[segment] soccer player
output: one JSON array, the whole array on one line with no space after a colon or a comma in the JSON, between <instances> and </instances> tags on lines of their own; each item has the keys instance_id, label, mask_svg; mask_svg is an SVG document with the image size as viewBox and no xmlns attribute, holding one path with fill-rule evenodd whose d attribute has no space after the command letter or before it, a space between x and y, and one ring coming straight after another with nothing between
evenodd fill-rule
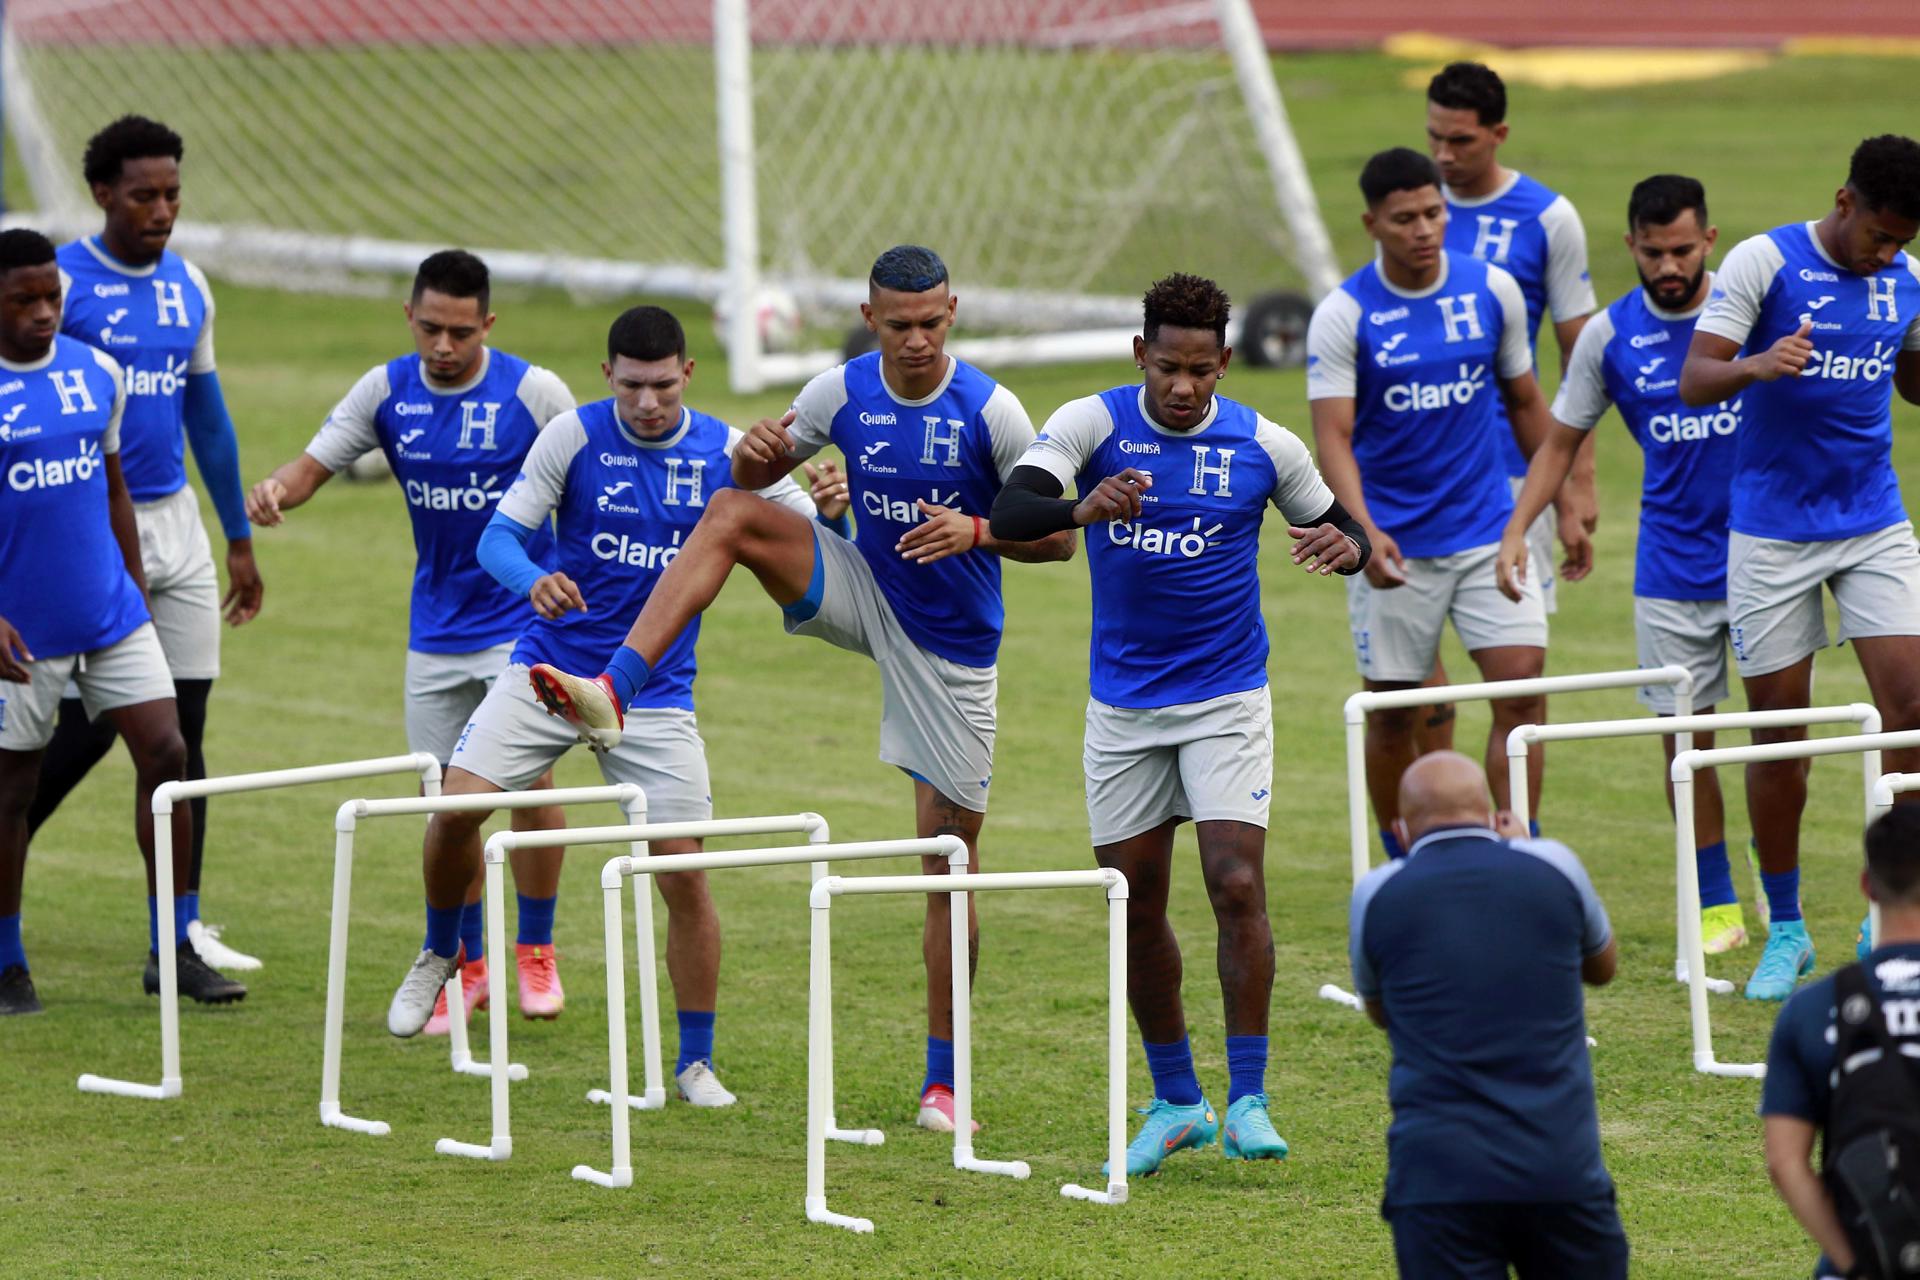
<instances>
[{"instance_id":1,"label":"soccer player","mask_svg":"<svg viewBox=\"0 0 1920 1280\"><path fill-rule=\"evenodd\" d=\"M737 563L748 568L783 611L786 629L874 658L884 689L879 756L912 777L919 835L956 834L967 843L975 868L992 772L997 654L1003 619L999 560L1062 561L1074 551L1070 530L1032 542L1002 542L986 529L992 502L1035 436L1026 412L1014 394L943 350L956 308L944 262L927 248L902 244L876 259L862 313L880 348L814 378L782 419L757 423L732 456L736 489L721 490L646 604L606 671L592 680L537 666L532 677L547 707L604 741L618 738L622 709L673 670L672 655ZM928 977L928 1041L917 1123L940 1132L953 1130L949 895L928 894L923 950ZM822 536L795 513L739 490L765 488L830 443L844 454L858 518L853 541ZM977 910L970 901L970 966L978 960ZM944 872L942 860L926 859L926 872Z\"/></svg>"},{"instance_id":2,"label":"soccer player","mask_svg":"<svg viewBox=\"0 0 1920 1280\"><path fill-rule=\"evenodd\" d=\"M1494 433L1495 400L1502 400L1529 454L1550 426L1526 342L1525 304L1514 280L1500 267L1443 246L1448 213L1435 163L1417 152L1400 147L1372 156L1359 178L1367 208L1362 220L1380 254L1318 304L1308 330L1308 391L1320 466L1334 495L1366 532L1373 552L1363 574L1348 578L1350 621L1361 675L1370 691L1418 687L1431 671L1448 618L1486 681L1536 677L1542 672L1548 625L1538 582L1525 582L1518 602L1501 595L1493 571L1500 532L1513 508ZM1385 849L1395 858L1403 852L1393 832L1400 775L1414 757L1415 708L1369 712L1366 735L1368 784ZM1545 704L1538 697L1494 701L1486 759L1496 796L1507 802L1505 739L1512 727L1541 719ZM1576 519L1561 519L1572 569L1590 553ZM1539 797L1543 755L1535 750L1529 761L1531 795Z\"/></svg>"},{"instance_id":3,"label":"soccer player","mask_svg":"<svg viewBox=\"0 0 1920 1280\"><path fill-rule=\"evenodd\" d=\"M1143 325L1132 351L1144 380L1070 402L1054 413L997 498L991 519L994 537L1026 541L1085 525L1103 526L1087 540L1094 618L1084 757L1088 813L1097 862L1123 871L1129 884L1129 996L1156 1088L1146 1121L1127 1151L1127 1175L1150 1175L1172 1151L1209 1145L1222 1130L1195 1074L1181 998L1182 956L1166 914L1175 827L1195 820L1202 872L1218 928L1217 962L1225 1009L1229 1085L1223 1149L1230 1159L1283 1159L1289 1149L1270 1121L1265 1086L1274 955L1264 887L1264 852L1272 779L1272 712L1257 560L1262 522L1269 503L1288 519L1293 562L1319 574L1357 572L1366 561L1366 535L1332 496L1302 441L1245 406L1215 393L1233 354L1224 342L1230 301L1212 280L1177 273L1155 283L1145 295ZM1071 483L1079 501L1060 496Z\"/></svg>"},{"instance_id":4,"label":"soccer player","mask_svg":"<svg viewBox=\"0 0 1920 1280\"><path fill-rule=\"evenodd\" d=\"M128 115L103 128L87 144L82 170L105 217L102 233L62 246L58 256L65 290L63 332L114 357L124 368L128 404L123 425L125 479L135 506L152 617L174 681L178 719L187 748L186 778L206 777L203 745L210 688L219 673L220 621L239 627L258 614L263 591L246 516L235 433L214 365L214 299L205 274L167 248L181 202L182 138L160 122ZM83 698L64 700L29 822L36 830L112 745L114 721L90 725ZM206 799L196 797L186 907L193 946L215 968L247 971L261 966L201 925L199 899L206 832ZM225 535L228 591L221 596L212 554L184 464L183 442L189 445Z\"/></svg>"},{"instance_id":5,"label":"soccer player","mask_svg":"<svg viewBox=\"0 0 1920 1280\"><path fill-rule=\"evenodd\" d=\"M366 451L377 448L389 461L407 505L417 556L411 603L404 714L409 751L430 753L447 767L461 731L509 660L514 642L533 618L527 598L498 584L474 558L477 540L542 428L574 407L574 398L558 375L486 344L494 323L488 270L478 256L446 249L420 263L404 313L417 351L374 367L342 398L303 453L254 486L247 500L251 521L270 528ZM521 1012L528 1017L554 1017L563 1000L551 942L563 850L526 848L514 850L512 862L519 903L516 967ZM462 987L468 1015L484 1005L488 983L479 877L474 879L461 917ZM557 829L566 825L559 809L514 810L515 830ZM527 554L546 565L554 555L551 533L543 524L528 543ZM428 1035L447 1033L444 994L426 1028Z\"/></svg>"},{"instance_id":6,"label":"soccer player","mask_svg":"<svg viewBox=\"0 0 1920 1280\"><path fill-rule=\"evenodd\" d=\"M1534 458L1501 542L1498 569L1502 590L1517 601L1521 591L1514 579L1531 571L1526 529L1561 487L1581 447L1610 405L1615 406L1645 458L1634 590L1635 631L1639 666L1679 665L1692 672L1695 709L1709 714L1728 694L1726 575L1726 526L1735 443L1742 407L1739 399L1695 413L1679 397L1680 366L1713 284L1706 264L1718 234L1708 219L1704 188L1693 178L1664 174L1642 180L1630 195L1626 238L1641 284L1597 314L1582 330L1552 408L1554 426ZM1713 955L1745 945L1747 937L1728 864L1722 798L1715 770L1705 770L1698 779L1695 818L1704 950ZM1675 699L1669 686L1644 686L1639 701L1658 715L1674 715ZM1711 749L1713 734L1695 736L1696 747ZM1661 739L1670 763L1675 739Z\"/></svg>"},{"instance_id":7,"label":"soccer player","mask_svg":"<svg viewBox=\"0 0 1920 1280\"><path fill-rule=\"evenodd\" d=\"M683 405L693 368L680 324L668 311L643 305L621 314L610 328L604 373L613 396L561 415L536 435L523 466L478 540L479 561L514 598L530 600L536 613L513 647L510 664L458 736L444 790L457 795L522 789L546 773L577 739L572 730L542 713L525 676L530 663L584 661L617 645L622 622L642 605L710 502L728 485L728 458L741 437L726 424ZM604 778L643 786L654 822L703 821L712 816L708 769L693 707L694 630L659 665L660 676L631 712L638 730L600 759ZM719 924L702 873L656 877L669 909L667 956L679 1011L681 1042L676 1077L682 1097L699 1106L726 1106L734 1101L712 1070L712 1043L720 948ZM427 941L392 1000L387 1025L395 1036L419 1033L456 962L462 902L480 864L485 811L434 814L426 838ZM790 480L772 495L795 512L811 516L815 508ZM530 555L558 513L552 571ZM654 842L658 854L698 850L699 840Z\"/></svg>"},{"instance_id":8,"label":"soccer player","mask_svg":"<svg viewBox=\"0 0 1920 1280\"><path fill-rule=\"evenodd\" d=\"M52 243L36 231L0 231L0 464L5 496L0 502L0 1015L41 1011L21 939L21 895L31 806L45 749L53 736L63 689L73 679L89 715L107 717L126 741L136 770L136 838L147 865L150 951L142 986L157 993L158 911L154 896L152 790L163 782L183 778L186 758L166 659L146 605L135 510L120 468L120 430L128 399L120 366L110 357L59 332L63 283ZM179 991L202 1003L226 1003L245 998L246 988L210 969L187 941L185 908L193 821L191 809L176 805L172 814L175 900L167 909L175 935Z\"/></svg>"},{"instance_id":9,"label":"soccer player","mask_svg":"<svg viewBox=\"0 0 1920 1280\"><path fill-rule=\"evenodd\" d=\"M1827 643L1820 587L1831 589L1840 612L1840 640L1851 642L1887 731L1920 727L1920 556L1890 459L1892 392L1920 405L1920 265L1901 251L1920 231L1920 142L1884 134L1860 143L1832 208L1818 222L1790 223L1744 241L1727 255L1687 353L1678 388L1685 403L1697 407L1738 399L1744 406L1731 479L1728 597L1731 638L1750 707L1757 710L1809 706L1814 654ZM1816 961L1799 902L1799 823L1806 793L1804 761L1748 765L1746 794L1769 916L1769 940L1744 993L1751 999L1783 1000ZM1920 751L1889 751L1884 766L1892 772L1920 769ZM1803 738L1803 728L1755 731L1757 743Z\"/></svg>"}]
</instances>

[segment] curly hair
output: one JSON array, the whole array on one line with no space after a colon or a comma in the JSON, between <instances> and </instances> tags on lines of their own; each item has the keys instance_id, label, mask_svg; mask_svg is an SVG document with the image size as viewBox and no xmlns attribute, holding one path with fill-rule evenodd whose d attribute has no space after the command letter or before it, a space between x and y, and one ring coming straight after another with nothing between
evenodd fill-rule
<instances>
[{"instance_id":1,"label":"curly hair","mask_svg":"<svg viewBox=\"0 0 1920 1280\"><path fill-rule=\"evenodd\" d=\"M109 184L119 180L125 161L156 157L169 157L178 162L184 157L184 143L180 136L165 125L142 116L130 114L117 119L94 135L87 144L83 158L83 176L88 185Z\"/></svg>"},{"instance_id":2,"label":"curly hair","mask_svg":"<svg viewBox=\"0 0 1920 1280\"><path fill-rule=\"evenodd\" d=\"M56 261L55 248L51 240L38 231L25 228L14 228L0 232L0 276L17 268L48 265Z\"/></svg>"},{"instance_id":3,"label":"curly hair","mask_svg":"<svg viewBox=\"0 0 1920 1280\"><path fill-rule=\"evenodd\" d=\"M1890 212L1904 219L1920 222L1920 143L1901 135L1885 134L1863 140L1852 154L1847 185L1857 192L1867 207L1877 212Z\"/></svg>"},{"instance_id":4,"label":"curly hair","mask_svg":"<svg viewBox=\"0 0 1920 1280\"><path fill-rule=\"evenodd\" d=\"M1212 279L1185 273L1175 273L1156 281L1143 296L1143 337L1152 342L1163 325L1179 328L1210 329L1223 344L1230 313L1230 298Z\"/></svg>"}]
</instances>

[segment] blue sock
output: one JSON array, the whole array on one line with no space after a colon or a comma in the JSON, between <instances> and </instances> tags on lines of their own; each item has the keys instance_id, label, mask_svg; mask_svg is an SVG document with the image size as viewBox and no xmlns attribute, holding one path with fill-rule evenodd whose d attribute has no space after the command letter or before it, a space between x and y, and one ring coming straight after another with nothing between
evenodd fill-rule
<instances>
[{"instance_id":1,"label":"blue sock","mask_svg":"<svg viewBox=\"0 0 1920 1280\"><path fill-rule=\"evenodd\" d=\"M174 900L174 911L175 940L177 944L184 944L187 940L187 924L189 918L186 914L186 898L177 896ZM156 897L148 896L150 952L158 953L158 911Z\"/></svg>"},{"instance_id":2,"label":"blue sock","mask_svg":"<svg viewBox=\"0 0 1920 1280\"><path fill-rule=\"evenodd\" d=\"M1791 871L1775 874L1761 872L1761 879L1769 906L1770 923L1796 922L1803 920L1799 895L1800 874L1797 867Z\"/></svg>"},{"instance_id":3,"label":"blue sock","mask_svg":"<svg viewBox=\"0 0 1920 1280\"><path fill-rule=\"evenodd\" d=\"M1386 854L1390 860L1404 859L1406 852L1392 828L1387 827L1378 829Z\"/></svg>"},{"instance_id":4,"label":"blue sock","mask_svg":"<svg viewBox=\"0 0 1920 1280\"><path fill-rule=\"evenodd\" d=\"M1191 1106L1201 1102L1202 1095L1195 1071L1188 1038L1184 1037L1179 1041L1170 1043L1142 1042L1153 1080L1156 1097L1173 1104Z\"/></svg>"},{"instance_id":5,"label":"blue sock","mask_svg":"<svg viewBox=\"0 0 1920 1280\"><path fill-rule=\"evenodd\" d=\"M1537 819L1529 819L1529 833L1531 838L1539 839L1541 832L1540 824Z\"/></svg>"},{"instance_id":6,"label":"blue sock","mask_svg":"<svg viewBox=\"0 0 1920 1280\"><path fill-rule=\"evenodd\" d=\"M475 963L485 956L485 917L483 900L463 905L459 927L460 945L464 948L466 963Z\"/></svg>"},{"instance_id":7,"label":"blue sock","mask_svg":"<svg viewBox=\"0 0 1920 1280\"><path fill-rule=\"evenodd\" d=\"M21 915L15 915L0 917L0 971L15 966L28 967L21 939Z\"/></svg>"},{"instance_id":8,"label":"blue sock","mask_svg":"<svg viewBox=\"0 0 1920 1280\"><path fill-rule=\"evenodd\" d=\"M531 898L525 895L518 895L518 926L517 943L524 945L551 946L557 897Z\"/></svg>"},{"instance_id":9,"label":"blue sock","mask_svg":"<svg viewBox=\"0 0 1920 1280\"><path fill-rule=\"evenodd\" d=\"M460 941L459 934L462 907L436 908L429 902L426 907L426 932L424 946L435 955L444 958L450 958L457 955Z\"/></svg>"},{"instance_id":10,"label":"blue sock","mask_svg":"<svg viewBox=\"0 0 1920 1280\"><path fill-rule=\"evenodd\" d=\"M715 1015L713 1011L696 1011L678 1010L677 1015L679 1034L679 1048L675 1071L676 1076L694 1063L702 1061L712 1065Z\"/></svg>"},{"instance_id":11,"label":"blue sock","mask_svg":"<svg viewBox=\"0 0 1920 1280\"><path fill-rule=\"evenodd\" d=\"M1264 1035L1226 1036L1226 1049L1230 1080L1228 1102L1229 1107L1240 1098L1252 1094L1265 1094L1264 1081L1269 1057L1269 1038Z\"/></svg>"},{"instance_id":12,"label":"blue sock","mask_svg":"<svg viewBox=\"0 0 1920 1280\"><path fill-rule=\"evenodd\" d=\"M611 658L605 671L612 681L616 697L622 709L628 705L648 680L650 673L650 666L639 653L630 647L622 645Z\"/></svg>"},{"instance_id":13,"label":"blue sock","mask_svg":"<svg viewBox=\"0 0 1920 1280\"><path fill-rule=\"evenodd\" d=\"M1701 907L1705 908L1736 903L1737 897L1732 878L1725 840L1696 849L1696 861Z\"/></svg>"},{"instance_id":14,"label":"blue sock","mask_svg":"<svg viewBox=\"0 0 1920 1280\"><path fill-rule=\"evenodd\" d=\"M921 1089L923 1096L930 1087L938 1086L952 1090L954 1083L954 1051L952 1040L928 1036L926 1040L926 1069Z\"/></svg>"},{"instance_id":15,"label":"blue sock","mask_svg":"<svg viewBox=\"0 0 1920 1280\"><path fill-rule=\"evenodd\" d=\"M196 890L188 892L184 897L186 904L186 918L191 921L201 919L200 912L200 893Z\"/></svg>"}]
</instances>

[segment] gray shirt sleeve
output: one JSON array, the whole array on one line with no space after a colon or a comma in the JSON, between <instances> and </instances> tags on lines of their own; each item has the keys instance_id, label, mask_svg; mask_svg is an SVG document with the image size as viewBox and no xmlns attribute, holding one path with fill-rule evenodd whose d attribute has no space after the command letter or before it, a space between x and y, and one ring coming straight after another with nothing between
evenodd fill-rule
<instances>
[{"instance_id":1,"label":"gray shirt sleeve","mask_svg":"<svg viewBox=\"0 0 1920 1280\"><path fill-rule=\"evenodd\" d=\"M107 426L103 432L100 447L103 455L119 453L121 426L127 397L124 371L121 365L106 353L95 350L93 355L97 365L111 377L114 387L114 395Z\"/></svg>"},{"instance_id":2,"label":"gray shirt sleeve","mask_svg":"<svg viewBox=\"0 0 1920 1280\"><path fill-rule=\"evenodd\" d=\"M536 437L523 464L522 470L500 501L498 511L524 527L538 528L560 504L565 493L567 477L574 459L587 443L586 431L576 412L569 411L549 423Z\"/></svg>"},{"instance_id":3,"label":"gray shirt sleeve","mask_svg":"<svg viewBox=\"0 0 1920 1280\"><path fill-rule=\"evenodd\" d=\"M1511 379L1533 371L1533 357L1524 295L1515 279L1502 268L1489 264L1487 270L1489 287L1502 312L1502 330L1496 357L1496 372L1502 379Z\"/></svg>"},{"instance_id":4,"label":"gray shirt sleeve","mask_svg":"<svg viewBox=\"0 0 1920 1280\"><path fill-rule=\"evenodd\" d=\"M1776 275L1784 264L1784 257L1769 235L1758 235L1742 242L1729 253L1714 277L1713 287L1706 307L1696 325L1696 332L1706 332L1743 346L1759 316L1760 309Z\"/></svg>"},{"instance_id":5,"label":"gray shirt sleeve","mask_svg":"<svg viewBox=\"0 0 1920 1280\"><path fill-rule=\"evenodd\" d=\"M1325 512L1333 504L1334 496L1322 477L1307 446L1292 432L1275 424L1263 417L1257 417L1255 431L1256 440L1268 456L1274 468L1276 479L1271 502L1293 524L1300 524Z\"/></svg>"},{"instance_id":6,"label":"gray shirt sleeve","mask_svg":"<svg viewBox=\"0 0 1920 1280\"><path fill-rule=\"evenodd\" d=\"M997 385L980 413L989 430L993 459L998 477L1004 483L1020 463L1036 437L1030 417L1018 397L1005 386Z\"/></svg>"},{"instance_id":7,"label":"gray shirt sleeve","mask_svg":"<svg viewBox=\"0 0 1920 1280\"><path fill-rule=\"evenodd\" d=\"M552 371L540 366L529 366L517 390L517 397L537 424L543 427L560 416L576 407L576 401L562 378Z\"/></svg>"},{"instance_id":8,"label":"gray shirt sleeve","mask_svg":"<svg viewBox=\"0 0 1920 1280\"><path fill-rule=\"evenodd\" d=\"M819 513L808 492L802 490L790 474L781 478L770 485L755 491L759 496L811 520ZM729 426L727 443L724 447L725 454L730 460L738 443L743 437L743 433Z\"/></svg>"},{"instance_id":9,"label":"gray shirt sleeve","mask_svg":"<svg viewBox=\"0 0 1920 1280\"><path fill-rule=\"evenodd\" d=\"M1515 849L1531 854L1550 864L1571 882L1580 898L1583 917L1581 943L1582 956L1591 956L1603 950L1613 936L1607 914L1582 864L1570 848L1560 842L1546 839L1522 839L1509 842Z\"/></svg>"},{"instance_id":10,"label":"gray shirt sleeve","mask_svg":"<svg viewBox=\"0 0 1920 1280\"><path fill-rule=\"evenodd\" d=\"M1312 315L1308 332L1307 399L1352 398L1356 396L1357 330L1361 312L1359 303L1343 289L1336 289L1317 305Z\"/></svg>"},{"instance_id":11,"label":"gray shirt sleeve","mask_svg":"<svg viewBox=\"0 0 1920 1280\"><path fill-rule=\"evenodd\" d=\"M1556 323L1591 314L1596 308L1597 302L1589 274L1587 246L1583 224L1573 204L1562 194L1540 214L1539 220L1546 236L1547 256L1545 279L1546 298L1549 314Z\"/></svg>"},{"instance_id":12,"label":"gray shirt sleeve","mask_svg":"<svg viewBox=\"0 0 1920 1280\"><path fill-rule=\"evenodd\" d=\"M1611 397L1607 390L1604 375L1605 349L1614 336L1615 329L1610 311L1602 311L1594 316L1581 330L1569 362L1567 373L1556 393L1551 412L1556 421L1583 431L1592 429L1611 405Z\"/></svg>"},{"instance_id":13,"label":"gray shirt sleeve","mask_svg":"<svg viewBox=\"0 0 1920 1280\"><path fill-rule=\"evenodd\" d=\"M1910 319L1902 345L1902 351L1920 351L1920 313ZM1907 267L1916 280L1920 282L1920 261L1910 252L1907 257Z\"/></svg>"},{"instance_id":14,"label":"gray shirt sleeve","mask_svg":"<svg viewBox=\"0 0 1920 1280\"><path fill-rule=\"evenodd\" d=\"M215 303L210 283L202 270L192 263L183 261L183 265L189 277L202 296L205 307L205 317L189 360L188 374L200 374L215 371L214 337Z\"/></svg>"},{"instance_id":15,"label":"gray shirt sleeve","mask_svg":"<svg viewBox=\"0 0 1920 1280\"><path fill-rule=\"evenodd\" d=\"M1073 489L1078 475L1098 448L1112 433L1115 425L1104 402L1099 396L1089 396L1067 402L1055 411L1015 464L1039 467L1055 477L1067 491Z\"/></svg>"},{"instance_id":16,"label":"gray shirt sleeve","mask_svg":"<svg viewBox=\"0 0 1920 1280\"><path fill-rule=\"evenodd\" d=\"M818 374L804 386L791 405L795 418L789 430L796 443L790 455L800 460L811 458L830 443L832 421L847 402L844 365Z\"/></svg>"},{"instance_id":17,"label":"gray shirt sleeve","mask_svg":"<svg viewBox=\"0 0 1920 1280\"><path fill-rule=\"evenodd\" d=\"M306 448L306 453L331 472L340 472L356 459L379 445L375 416L391 392L385 364L375 367L363 376L334 408Z\"/></svg>"},{"instance_id":18,"label":"gray shirt sleeve","mask_svg":"<svg viewBox=\"0 0 1920 1280\"><path fill-rule=\"evenodd\" d=\"M1368 907L1383 885L1405 865L1404 861L1394 860L1372 870L1355 888L1350 905L1349 956L1355 993L1363 999L1377 999L1380 994L1379 978L1366 951L1365 926Z\"/></svg>"}]
</instances>

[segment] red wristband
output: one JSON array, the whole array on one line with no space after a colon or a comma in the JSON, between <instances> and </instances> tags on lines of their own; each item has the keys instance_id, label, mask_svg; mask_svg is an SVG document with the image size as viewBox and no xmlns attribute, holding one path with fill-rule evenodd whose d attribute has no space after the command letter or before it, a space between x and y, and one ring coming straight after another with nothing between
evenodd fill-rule
<instances>
[{"instance_id":1,"label":"red wristband","mask_svg":"<svg viewBox=\"0 0 1920 1280\"><path fill-rule=\"evenodd\" d=\"M982 540L983 534L983 526L981 517L975 515L971 517L974 525L974 535L972 547L977 548Z\"/></svg>"}]
</instances>

